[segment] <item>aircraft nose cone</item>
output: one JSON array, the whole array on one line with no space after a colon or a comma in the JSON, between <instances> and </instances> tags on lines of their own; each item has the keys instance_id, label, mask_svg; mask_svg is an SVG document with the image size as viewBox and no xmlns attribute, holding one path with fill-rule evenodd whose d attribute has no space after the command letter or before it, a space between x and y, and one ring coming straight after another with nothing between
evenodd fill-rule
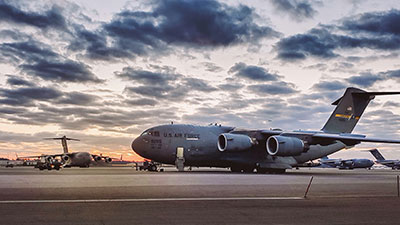
<instances>
[{"instance_id":1,"label":"aircraft nose cone","mask_svg":"<svg viewBox=\"0 0 400 225\"><path fill-rule=\"evenodd\" d=\"M136 150L138 147L137 139L139 138L135 138L132 142L131 146L133 151L137 152L136 151Z\"/></svg>"},{"instance_id":2,"label":"aircraft nose cone","mask_svg":"<svg viewBox=\"0 0 400 225\"><path fill-rule=\"evenodd\" d=\"M141 156L143 156L143 147L141 143L143 142L139 136L138 138L134 139L131 145L133 151L140 155Z\"/></svg>"}]
</instances>

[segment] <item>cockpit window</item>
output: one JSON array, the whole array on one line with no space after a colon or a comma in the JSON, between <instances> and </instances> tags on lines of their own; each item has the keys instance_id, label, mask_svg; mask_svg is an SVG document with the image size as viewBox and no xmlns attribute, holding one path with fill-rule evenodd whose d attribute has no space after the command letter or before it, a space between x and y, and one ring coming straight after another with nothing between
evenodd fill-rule
<instances>
[{"instance_id":1,"label":"cockpit window","mask_svg":"<svg viewBox=\"0 0 400 225\"><path fill-rule=\"evenodd\" d=\"M140 136L148 135L149 134L149 130L145 130Z\"/></svg>"},{"instance_id":2,"label":"cockpit window","mask_svg":"<svg viewBox=\"0 0 400 225\"><path fill-rule=\"evenodd\" d=\"M141 135L141 136L148 135L158 137L160 136L160 132L159 131L148 130L144 131Z\"/></svg>"}]
</instances>

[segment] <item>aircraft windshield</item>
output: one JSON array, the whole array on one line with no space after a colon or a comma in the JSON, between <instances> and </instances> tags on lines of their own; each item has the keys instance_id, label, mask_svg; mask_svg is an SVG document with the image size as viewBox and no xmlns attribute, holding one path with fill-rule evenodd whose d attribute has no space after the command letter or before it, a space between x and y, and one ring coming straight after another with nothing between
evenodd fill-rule
<instances>
[{"instance_id":1,"label":"aircraft windshield","mask_svg":"<svg viewBox=\"0 0 400 225\"><path fill-rule=\"evenodd\" d=\"M149 130L145 130L140 136L148 135L149 134Z\"/></svg>"},{"instance_id":2,"label":"aircraft windshield","mask_svg":"<svg viewBox=\"0 0 400 225\"><path fill-rule=\"evenodd\" d=\"M153 136L158 137L160 136L160 132L158 131L151 130L147 130L143 132L140 136L149 135Z\"/></svg>"}]
</instances>

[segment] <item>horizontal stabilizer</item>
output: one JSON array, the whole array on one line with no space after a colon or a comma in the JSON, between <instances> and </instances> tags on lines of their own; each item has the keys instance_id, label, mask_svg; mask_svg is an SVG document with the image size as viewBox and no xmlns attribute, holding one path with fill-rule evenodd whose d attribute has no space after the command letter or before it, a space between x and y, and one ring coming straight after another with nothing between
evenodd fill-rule
<instances>
[{"instance_id":1,"label":"horizontal stabilizer","mask_svg":"<svg viewBox=\"0 0 400 225\"><path fill-rule=\"evenodd\" d=\"M44 138L44 140L68 140L81 141L79 139L69 138L68 138L64 137L66 138L62 137L60 138Z\"/></svg>"}]
</instances>

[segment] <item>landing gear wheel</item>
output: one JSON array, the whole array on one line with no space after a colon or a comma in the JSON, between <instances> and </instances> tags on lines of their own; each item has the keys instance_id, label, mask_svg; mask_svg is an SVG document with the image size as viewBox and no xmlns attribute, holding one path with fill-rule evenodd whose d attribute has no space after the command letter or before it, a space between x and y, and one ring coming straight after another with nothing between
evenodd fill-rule
<instances>
[{"instance_id":1,"label":"landing gear wheel","mask_svg":"<svg viewBox=\"0 0 400 225\"><path fill-rule=\"evenodd\" d=\"M149 171L157 171L157 167L155 165L151 165L153 166L150 166Z\"/></svg>"}]
</instances>

